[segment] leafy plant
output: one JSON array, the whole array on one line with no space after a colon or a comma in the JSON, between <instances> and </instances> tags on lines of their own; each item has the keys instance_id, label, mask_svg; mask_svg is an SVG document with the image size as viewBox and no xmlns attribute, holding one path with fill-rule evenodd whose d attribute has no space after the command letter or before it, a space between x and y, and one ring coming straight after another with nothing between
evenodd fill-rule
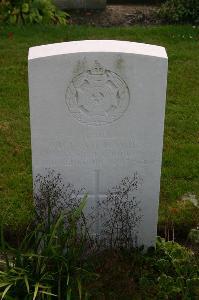
<instances>
[{"instance_id":1,"label":"leafy plant","mask_svg":"<svg viewBox=\"0 0 199 300\"><path fill-rule=\"evenodd\" d=\"M166 242L164 239L158 238L156 248L150 248L143 253L143 247L130 249L123 248L119 249L107 249L95 255L93 264L98 274L97 280L93 281L89 289L90 294L95 296L91 299L124 299L167 300L195 300L199 298L199 263L196 255L191 251L174 242ZM101 298L96 296L101 294Z\"/></svg>"},{"instance_id":2,"label":"leafy plant","mask_svg":"<svg viewBox=\"0 0 199 300\"><path fill-rule=\"evenodd\" d=\"M68 15L67 13L60 10L53 4L52 0L16 0L18 1L12 0L2 0L0 4L0 21L11 24L15 24L42 23L49 24L51 23L56 24L58 23L62 24L66 24Z\"/></svg>"},{"instance_id":3,"label":"leafy plant","mask_svg":"<svg viewBox=\"0 0 199 300\"><path fill-rule=\"evenodd\" d=\"M143 252L143 247L138 248L136 244L136 231L141 219L141 213L135 192L140 188L142 181L137 173L131 178L125 177L119 185L108 191L106 199L98 206L101 210L100 217L104 220L101 233L105 239L106 245L102 244L103 248L93 248L93 241L88 234L87 221L83 213L87 200L87 194L81 199L82 190L78 191L70 184L64 185L61 176L49 169L45 176L38 175L35 180L34 197L36 210L35 215L35 222L26 228L25 236L18 247L11 247L4 237L3 223L1 227L0 270L0 293L1 299L10 300L48 300L57 299L61 300L112 299L132 299L152 299L156 300L167 299L196 300L199 296L199 274L198 261L193 252L174 242L167 242L163 239L158 238L156 248L150 248L147 252ZM99 242L104 242L100 237Z\"/></svg>"},{"instance_id":4,"label":"leafy plant","mask_svg":"<svg viewBox=\"0 0 199 300\"><path fill-rule=\"evenodd\" d=\"M153 299L195 299L199 296L199 271L198 264L196 258L192 252L179 244L174 242L167 242L163 239L159 238L157 241L157 248L151 252L149 251L145 256L145 260L144 264L148 266L142 272L141 278L139 279L140 287L144 292L149 285L153 294L154 294Z\"/></svg>"},{"instance_id":5,"label":"leafy plant","mask_svg":"<svg viewBox=\"0 0 199 300\"><path fill-rule=\"evenodd\" d=\"M181 22L188 22L199 23L199 1L197 0L168 0L164 3L163 3L160 9L158 14L163 20L176 23Z\"/></svg>"},{"instance_id":6,"label":"leafy plant","mask_svg":"<svg viewBox=\"0 0 199 300\"><path fill-rule=\"evenodd\" d=\"M78 198L78 202L69 207L65 207L63 211L54 210L55 201L60 194L60 178L58 174L55 178L53 171L46 177L39 177L37 191L37 200L41 200L41 205L36 205L36 221L27 228L25 236L19 247L15 248L10 246L4 239L3 224L1 228L1 246L0 253L2 258L0 276L0 290L2 299L20 299L35 300L56 298L59 299L86 299L89 297L83 287L83 283L82 279L90 277L89 272L84 271L84 261L83 256L84 252L84 248L87 244L87 231L77 225L83 214L83 210L86 204L87 197L86 193L83 199ZM71 192L75 194L75 190L70 186L71 189L67 188L65 192L69 192L71 197L64 200L72 199ZM61 189L65 190L63 184ZM40 214L38 218L38 211Z\"/></svg>"}]
</instances>

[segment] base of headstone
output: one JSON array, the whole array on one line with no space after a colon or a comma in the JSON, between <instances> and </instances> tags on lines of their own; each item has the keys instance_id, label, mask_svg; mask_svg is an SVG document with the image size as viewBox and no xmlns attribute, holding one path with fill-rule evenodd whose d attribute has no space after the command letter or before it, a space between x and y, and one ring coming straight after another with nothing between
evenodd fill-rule
<instances>
[{"instance_id":1,"label":"base of headstone","mask_svg":"<svg viewBox=\"0 0 199 300\"><path fill-rule=\"evenodd\" d=\"M61 9L104 9L106 6L106 0L54 0L54 3Z\"/></svg>"}]
</instances>

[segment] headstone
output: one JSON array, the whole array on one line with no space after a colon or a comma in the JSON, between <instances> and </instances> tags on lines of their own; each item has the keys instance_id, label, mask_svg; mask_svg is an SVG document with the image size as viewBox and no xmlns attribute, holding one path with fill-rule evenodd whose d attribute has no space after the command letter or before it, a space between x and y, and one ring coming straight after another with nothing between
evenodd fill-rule
<instances>
[{"instance_id":1,"label":"headstone","mask_svg":"<svg viewBox=\"0 0 199 300\"><path fill-rule=\"evenodd\" d=\"M98 9L102 9L106 7L106 0L54 0L54 2L59 8L64 9Z\"/></svg>"},{"instance_id":2,"label":"headstone","mask_svg":"<svg viewBox=\"0 0 199 300\"><path fill-rule=\"evenodd\" d=\"M30 48L29 55L29 84L31 127L33 177L49 168L61 173L64 179L77 186L86 188L89 194L88 207L96 206L96 215L98 215L96 201L103 201L107 190L119 184L122 178L133 176L136 172L142 180L142 184L136 195L137 199L140 203L142 218L139 226L138 245L152 246L155 242L157 227L160 181L166 92L167 72L167 57L165 49L159 46L123 41L90 40L46 45Z\"/></svg>"}]
</instances>

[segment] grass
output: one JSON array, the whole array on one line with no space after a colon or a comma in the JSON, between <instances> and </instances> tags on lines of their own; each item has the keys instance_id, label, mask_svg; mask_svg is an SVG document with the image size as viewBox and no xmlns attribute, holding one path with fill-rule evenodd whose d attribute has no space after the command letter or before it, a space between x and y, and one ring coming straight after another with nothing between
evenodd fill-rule
<instances>
[{"instance_id":1,"label":"grass","mask_svg":"<svg viewBox=\"0 0 199 300\"><path fill-rule=\"evenodd\" d=\"M186 193L194 193L199 197L199 80L199 33L198 29L188 25L180 26L161 26L145 27L137 26L125 28L99 28L69 25L71 26L30 26L24 27L0 26L0 162L0 203L1 207L0 218L9 225L17 226L25 223L31 218L32 210L32 202L31 198L32 190L31 163L30 133L28 95L27 66L28 47L37 45L58 42L87 39L117 39L156 44L166 47L169 59L168 89L165 128L163 160L161 184L160 209L167 203L174 203Z\"/></svg>"}]
</instances>

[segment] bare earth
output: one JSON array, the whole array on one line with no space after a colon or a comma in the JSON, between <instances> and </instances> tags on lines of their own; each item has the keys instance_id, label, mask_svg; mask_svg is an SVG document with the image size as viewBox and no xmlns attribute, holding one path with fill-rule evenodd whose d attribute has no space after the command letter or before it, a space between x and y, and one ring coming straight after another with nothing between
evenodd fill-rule
<instances>
[{"instance_id":1,"label":"bare earth","mask_svg":"<svg viewBox=\"0 0 199 300\"><path fill-rule=\"evenodd\" d=\"M70 19L70 23L75 24L81 24L97 26L102 26L106 27L115 26L127 26L135 24L141 24L145 25L154 24L158 24L161 22L155 14L159 8L157 6L135 5L107 5L106 10L85 10L71 11L69 12L71 17Z\"/></svg>"}]
</instances>

